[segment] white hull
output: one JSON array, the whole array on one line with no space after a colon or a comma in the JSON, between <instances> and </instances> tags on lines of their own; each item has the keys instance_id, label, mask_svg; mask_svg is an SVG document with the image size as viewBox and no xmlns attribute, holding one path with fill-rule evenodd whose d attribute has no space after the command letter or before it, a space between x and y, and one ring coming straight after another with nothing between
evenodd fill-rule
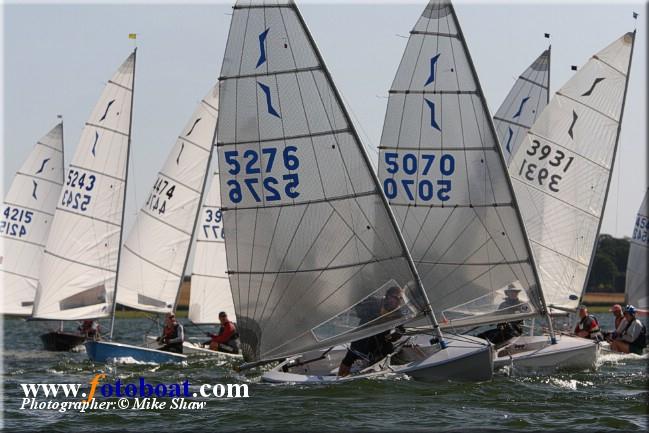
<instances>
[{"instance_id":1,"label":"white hull","mask_svg":"<svg viewBox=\"0 0 649 433\"><path fill-rule=\"evenodd\" d=\"M232 354L224 352L214 351L209 349L205 347L200 343L188 341L183 341L183 354L188 355L195 355L212 356L230 359L242 359L242 355L238 354ZM146 336L146 346L150 348L157 348L159 344L154 336Z\"/></svg>"},{"instance_id":2,"label":"white hull","mask_svg":"<svg viewBox=\"0 0 649 433\"><path fill-rule=\"evenodd\" d=\"M346 347L337 346L326 354L322 359L318 359L324 351L310 352L298 357L287 360L262 375L262 381L274 383L295 383L304 384L337 383L396 374L406 374L417 380L426 381L452 380L467 381L481 381L491 379L493 372L492 346L475 337L462 337L458 340L449 340L447 349L441 350L438 345L431 346L428 342L429 337L421 335L415 338L402 347L400 351L389 359L384 360L354 374L344 377L338 377L337 374L340 363L347 352ZM303 365L295 365L306 360L315 360Z\"/></svg>"},{"instance_id":3,"label":"white hull","mask_svg":"<svg viewBox=\"0 0 649 433\"><path fill-rule=\"evenodd\" d=\"M494 370L509 366L517 370L533 370L538 373L567 369L573 370L590 369L595 369L599 351L599 344L592 340L582 338L566 336L558 337L557 344L551 344L548 336L524 336L513 339L511 343L495 352L494 357Z\"/></svg>"}]
</instances>

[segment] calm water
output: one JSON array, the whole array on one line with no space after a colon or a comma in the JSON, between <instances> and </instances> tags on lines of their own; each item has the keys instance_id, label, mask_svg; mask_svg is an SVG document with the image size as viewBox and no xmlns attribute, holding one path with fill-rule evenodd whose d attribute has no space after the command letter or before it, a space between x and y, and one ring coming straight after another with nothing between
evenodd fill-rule
<instances>
[{"instance_id":1,"label":"calm water","mask_svg":"<svg viewBox=\"0 0 649 433\"><path fill-rule=\"evenodd\" d=\"M579 372L556 374L549 377L510 377L500 374L489 383L471 384L446 383L432 384L418 383L403 377L361 381L331 386L300 387L259 384L259 373L243 377L233 372L230 365L204 359L192 361L186 366L127 365L109 366L90 363L84 353L56 353L42 351L38 335L47 329L46 324L12 319L4 321L4 428L9 431L45 429L49 432L141 431L212 430L227 431L231 430L328 431L363 430L372 431L437 430L476 431L484 429L538 431L646 431L649 427L647 357L606 355L597 372ZM248 399L210 399L205 409L197 411L121 411L88 413L18 410L23 396L19 383L87 383L95 372L106 372L110 378L136 382L141 375L150 383L181 382L187 378L192 385L248 382L250 395ZM143 331L151 326L146 319L117 320L116 341L139 343ZM605 329L610 327L609 318L600 317ZM186 326L188 332L198 334L196 327Z\"/></svg>"}]
</instances>

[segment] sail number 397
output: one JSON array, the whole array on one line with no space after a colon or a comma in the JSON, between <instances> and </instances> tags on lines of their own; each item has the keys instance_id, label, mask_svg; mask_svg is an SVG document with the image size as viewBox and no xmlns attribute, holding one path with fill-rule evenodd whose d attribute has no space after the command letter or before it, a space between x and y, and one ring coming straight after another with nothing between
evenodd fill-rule
<instances>
[{"instance_id":1,"label":"sail number 397","mask_svg":"<svg viewBox=\"0 0 649 433\"><path fill-rule=\"evenodd\" d=\"M253 149L248 149L241 154L236 150L223 152L225 161L230 167L228 173L234 176L244 176L239 179L230 179L225 183L229 186L228 197L232 203L238 204L247 196L252 198L256 202L269 202L278 201L284 198L295 199L300 195L298 190L299 182L299 175L295 172L300 165L296 146L286 146L283 150L272 147L262 148L260 153ZM283 166L280 170L293 172L276 177L272 175L273 171Z\"/></svg>"}]
</instances>

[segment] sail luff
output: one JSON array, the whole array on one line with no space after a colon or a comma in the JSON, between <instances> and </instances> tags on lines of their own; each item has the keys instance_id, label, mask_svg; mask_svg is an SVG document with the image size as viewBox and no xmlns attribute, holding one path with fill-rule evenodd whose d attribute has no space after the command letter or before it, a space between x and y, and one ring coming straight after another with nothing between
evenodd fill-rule
<instances>
[{"instance_id":1,"label":"sail luff","mask_svg":"<svg viewBox=\"0 0 649 433\"><path fill-rule=\"evenodd\" d=\"M201 213L204 196L207 183L208 175L212 161L214 151L216 147L216 135L218 119L218 108L216 110L217 120L214 126L214 131L210 146L209 156L208 156L200 194L199 196L191 234L183 266L176 296L173 306L172 311L175 311L177 307L181 289L191 250L191 242L195 237L196 230Z\"/></svg>"},{"instance_id":2,"label":"sail luff","mask_svg":"<svg viewBox=\"0 0 649 433\"><path fill-rule=\"evenodd\" d=\"M510 176L505 176L507 185L518 222L523 232L523 238L528 256L528 261L531 266L534 278L537 285L536 290L533 291L538 297L543 309L540 313L545 315L548 312L542 288L530 242L528 236L526 235L527 231L521 214L520 209ZM477 90L484 107L488 107L488 105L480 82L477 78L478 76L469 50L468 50L461 26L458 25L458 31L463 46L467 54L469 64L473 74L476 79ZM488 126L492 135L496 140L497 144L499 159L504 170L507 171L507 164L504 158L501 147L498 143L498 136L495 129L492 116L487 116L488 120ZM450 1L449 2L456 23L457 19L454 7Z\"/></svg>"},{"instance_id":3,"label":"sail luff","mask_svg":"<svg viewBox=\"0 0 649 433\"><path fill-rule=\"evenodd\" d=\"M599 235L603 219L603 215L606 209L606 205L612 179L612 173L615 163L620 136L626 100L631 69L633 57L633 53L637 30L634 29L632 38L630 55L626 75L625 85L622 100L621 109L616 132L616 137L611 160L611 170L609 174L605 190L602 209L601 210L596 232L595 233L591 256L586 275L579 298L579 304L581 304L586 291L593 264L596 254L595 254L599 239Z\"/></svg>"},{"instance_id":4,"label":"sail luff","mask_svg":"<svg viewBox=\"0 0 649 433\"><path fill-rule=\"evenodd\" d=\"M301 23L307 37L312 45L315 54L322 67L323 72L327 78L343 114L348 124L356 142L360 144L359 150L370 173L375 185L377 191L387 211L390 221L393 226L405 257L416 282L417 288L425 303L424 308L422 311L430 321L432 326L436 331L438 337L442 337L437 320L434 313L429 299L419 274L392 209L386 196L383 190L377 173L373 168L371 161L363 145L350 117L347 109L337 88L334 84L329 71L325 64L320 52L299 10L295 5L294 1L290 0L293 6L296 14Z\"/></svg>"},{"instance_id":5,"label":"sail luff","mask_svg":"<svg viewBox=\"0 0 649 433\"><path fill-rule=\"evenodd\" d=\"M133 50L133 70L131 86L131 102L127 144L126 167L125 175L121 219L120 228L120 232L118 248L118 253L112 303L111 309L109 339L112 339L113 335L115 318L118 283L121 258L124 218L125 214L127 191L129 166L133 112L134 95L135 85L135 74L137 47Z\"/></svg>"}]
</instances>

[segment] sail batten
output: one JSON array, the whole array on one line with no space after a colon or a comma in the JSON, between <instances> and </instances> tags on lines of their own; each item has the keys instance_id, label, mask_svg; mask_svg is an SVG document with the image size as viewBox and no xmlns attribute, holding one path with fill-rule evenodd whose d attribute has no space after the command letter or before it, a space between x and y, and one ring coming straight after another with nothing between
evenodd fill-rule
<instances>
[{"instance_id":1,"label":"sail batten","mask_svg":"<svg viewBox=\"0 0 649 433\"><path fill-rule=\"evenodd\" d=\"M63 124L59 123L37 142L26 160L20 168L8 190L0 212L0 232L2 248L0 252L0 277L2 281L2 314L29 316L32 312L46 240L49 234L56 205L56 201L61 191L64 174L63 135Z\"/></svg>"},{"instance_id":2,"label":"sail batten","mask_svg":"<svg viewBox=\"0 0 649 433\"><path fill-rule=\"evenodd\" d=\"M122 64L106 85L81 134L80 140L70 166L56 210L52 227L45 251L40 282L34 307L34 317L46 319L69 320L104 317L109 315L114 292L121 237L132 118L132 105L135 65L135 50Z\"/></svg>"},{"instance_id":3,"label":"sail batten","mask_svg":"<svg viewBox=\"0 0 649 433\"><path fill-rule=\"evenodd\" d=\"M526 135L511 160L510 169L516 193L529 235L547 303L563 310L576 310L586 286L611 180L611 174L618 143L628 83L635 33L627 33L594 56L557 92Z\"/></svg>"},{"instance_id":4,"label":"sail batten","mask_svg":"<svg viewBox=\"0 0 649 433\"><path fill-rule=\"evenodd\" d=\"M140 310L161 313L174 311L187 262L193 235L198 218L203 193L214 146L212 145L219 111L214 108L218 103L218 89L214 86L201 101L176 141L157 176L149 196L139 212L135 223L124 244L116 303Z\"/></svg>"},{"instance_id":5,"label":"sail batten","mask_svg":"<svg viewBox=\"0 0 649 433\"><path fill-rule=\"evenodd\" d=\"M518 314L525 315L543 312L543 301L530 250L492 120L452 4L448 1L429 1L411 33L389 93L387 110L380 146L379 174L385 194L389 200L440 323L490 323L503 312L499 311L506 289L522 292Z\"/></svg>"}]
</instances>

